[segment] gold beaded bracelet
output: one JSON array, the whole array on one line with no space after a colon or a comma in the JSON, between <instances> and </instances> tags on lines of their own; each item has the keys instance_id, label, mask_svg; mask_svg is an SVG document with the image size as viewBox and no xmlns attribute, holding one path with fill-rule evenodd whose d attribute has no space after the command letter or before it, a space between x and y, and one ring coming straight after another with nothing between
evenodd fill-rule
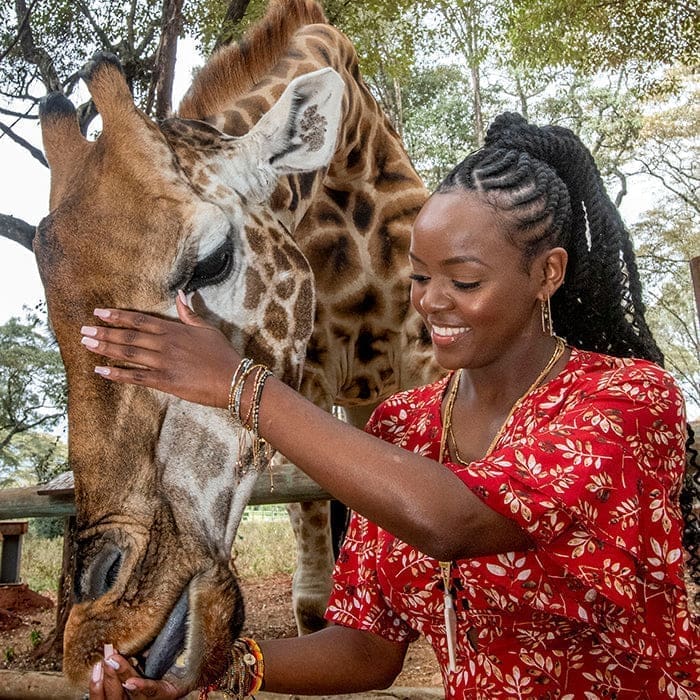
<instances>
[{"instance_id":1,"label":"gold beaded bracelet","mask_svg":"<svg viewBox=\"0 0 700 700\"><path fill-rule=\"evenodd\" d=\"M224 675L214 683L200 690L199 700L207 700L209 692L217 691L236 700L244 700L252 697L262 688L264 676L264 661L262 652L258 644L250 638L239 638L234 641L231 651L232 662Z\"/></svg>"}]
</instances>

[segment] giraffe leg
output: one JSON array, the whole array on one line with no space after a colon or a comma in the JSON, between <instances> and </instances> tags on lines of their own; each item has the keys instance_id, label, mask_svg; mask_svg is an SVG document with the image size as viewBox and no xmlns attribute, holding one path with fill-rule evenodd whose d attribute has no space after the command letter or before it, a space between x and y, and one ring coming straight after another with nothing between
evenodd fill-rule
<instances>
[{"instance_id":1,"label":"giraffe leg","mask_svg":"<svg viewBox=\"0 0 700 700\"><path fill-rule=\"evenodd\" d=\"M297 545L297 561L292 586L292 600L296 623L299 634L305 634L325 627L326 623L323 617L330 592L332 571L334 563L333 546L330 525L330 505L328 501L296 503L288 504L288 510Z\"/></svg>"},{"instance_id":2,"label":"giraffe leg","mask_svg":"<svg viewBox=\"0 0 700 700\"><path fill-rule=\"evenodd\" d=\"M303 503L290 503L287 507L297 546L297 562L292 584L292 603L299 634L304 634L318 630L326 626L324 615L330 593L332 572L340 541L334 538L340 532L331 526L331 503L326 501ZM374 406L356 406L344 408L336 407L332 408L335 416L358 427L364 427ZM337 503L338 514L345 507Z\"/></svg>"}]
</instances>

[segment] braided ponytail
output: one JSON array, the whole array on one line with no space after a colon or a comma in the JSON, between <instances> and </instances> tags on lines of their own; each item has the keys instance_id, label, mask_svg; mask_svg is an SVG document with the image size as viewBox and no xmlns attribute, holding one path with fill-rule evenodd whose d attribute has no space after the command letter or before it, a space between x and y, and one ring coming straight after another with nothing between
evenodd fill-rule
<instances>
[{"instance_id":1,"label":"braided ponytail","mask_svg":"<svg viewBox=\"0 0 700 700\"><path fill-rule=\"evenodd\" d=\"M477 192L492 205L508 213L515 224L508 233L513 243L522 250L525 265L544 249L560 246L567 250L568 260L565 282L551 298L552 312L555 331L576 347L618 356L647 359L663 366L664 358L645 320L640 281L631 240L617 208L610 199L591 153L571 130L557 126L535 127L517 113L504 113L496 118L489 128L482 148L468 156L448 174L436 191L442 193L462 189ZM693 445L693 433L689 426L686 477L680 500L685 522L684 544L690 555L689 570L699 590L695 600L700 606L700 521L693 508L700 500L700 468Z\"/></svg>"}]
</instances>

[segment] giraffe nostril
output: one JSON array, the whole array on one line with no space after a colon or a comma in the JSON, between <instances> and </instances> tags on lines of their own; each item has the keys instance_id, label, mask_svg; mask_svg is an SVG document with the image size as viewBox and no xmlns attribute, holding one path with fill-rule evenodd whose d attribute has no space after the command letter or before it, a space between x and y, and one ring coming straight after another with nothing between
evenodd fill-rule
<instances>
[{"instance_id":1,"label":"giraffe nostril","mask_svg":"<svg viewBox=\"0 0 700 700\"><path fill-rule=\"evenodd\" d=\"M109 591L114 584L118 576L122 559L122 552L114 543L105 542L99 551L91 558L83 559L76 573L75 584L75 594L79 603L87 600L95 600Z\"/></svg>"}]
</instances>

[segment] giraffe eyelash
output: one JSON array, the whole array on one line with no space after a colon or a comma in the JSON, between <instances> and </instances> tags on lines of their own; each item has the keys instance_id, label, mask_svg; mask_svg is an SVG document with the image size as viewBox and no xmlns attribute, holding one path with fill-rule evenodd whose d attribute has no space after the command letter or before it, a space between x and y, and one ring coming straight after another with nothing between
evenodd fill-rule
<instances>
[{"instance_id":1,"label":"giraffe eyelash","mask_svg":"<svg viewBox=\"0 0 700 700\"><path fill-rule=\"evenodd\" d=\"M218 284L226 279L230 274L234 265L234 247L231 239L227 238L223 244L205 258L197 262L190 278L184 288L185 293L193 292L201 288Z\"/></svg>"}]
</instances>

